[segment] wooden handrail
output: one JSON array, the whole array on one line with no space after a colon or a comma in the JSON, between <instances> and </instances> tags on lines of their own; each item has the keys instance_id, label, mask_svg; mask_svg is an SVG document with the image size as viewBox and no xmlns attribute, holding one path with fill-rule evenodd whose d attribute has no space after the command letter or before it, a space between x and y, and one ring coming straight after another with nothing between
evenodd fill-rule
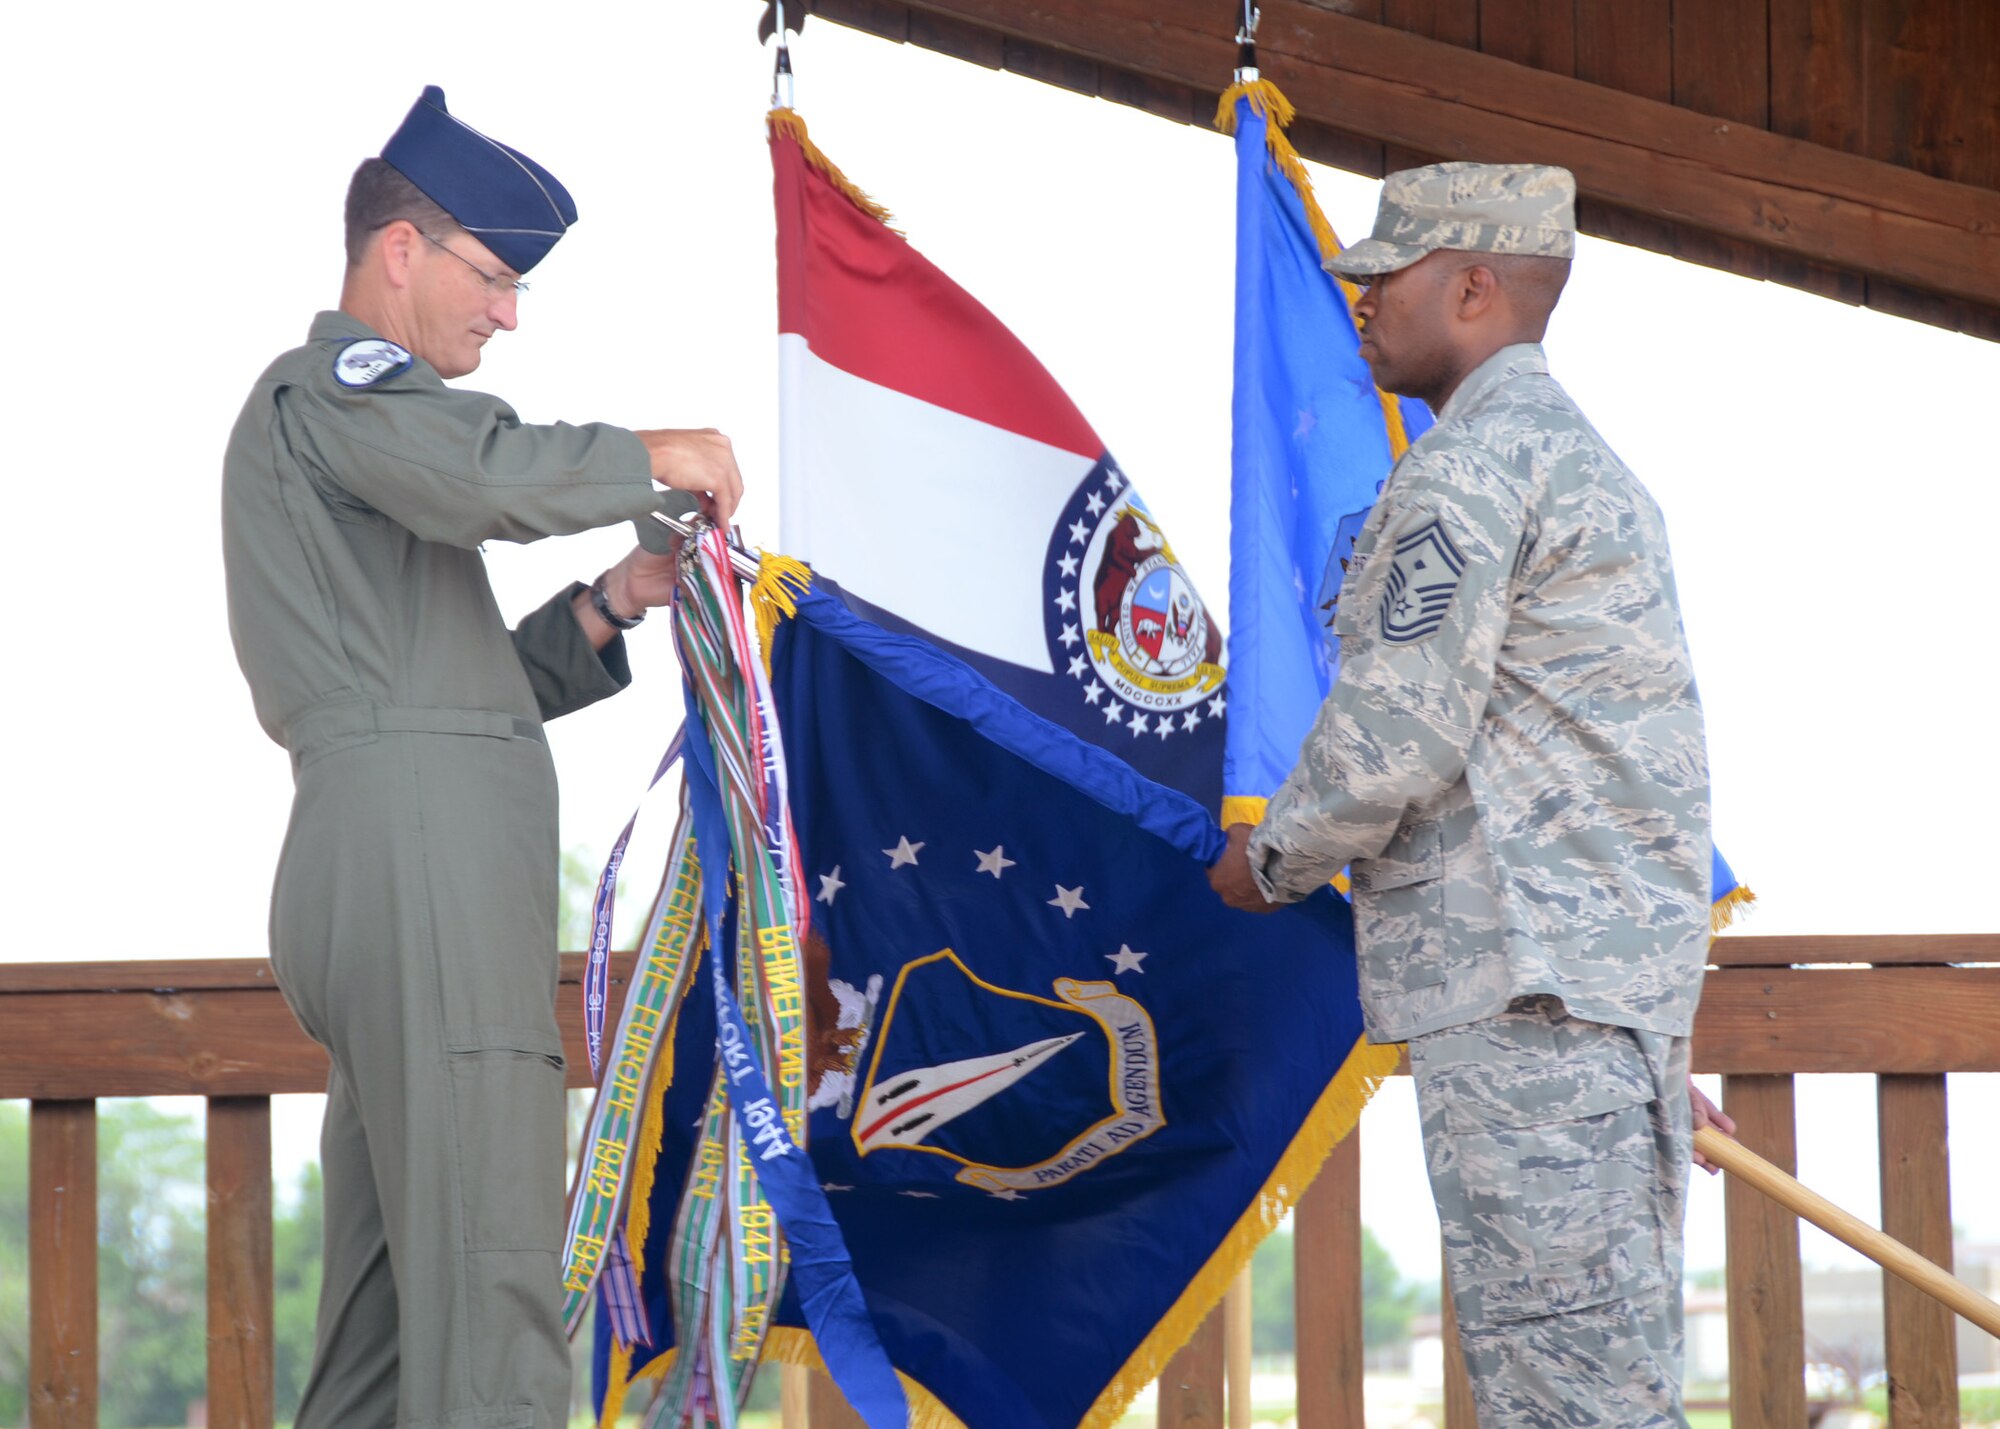
<instances>
[{"instance_id":1,"label":"wooden handrail","mask_svg":"<svg viewBox=\"0 0 2000 1429\"><path fill-rule=\"evenodd\" d=\"M1910 1075L2000 1071L2000 980L1991 966L1939 966L1935 964L2000 962L2000 936L1933 935L1876 939L1839 936L1717 939L1698 1015L1693 1052L1696 1071L1759 1075L1861 1070ZM300 1031L262 958L160 962L0 965L0 1097L54 1099L133 1095L263 1095L321 1090L328 1072L323 1052ZM563 954L557 1010L568 1053L570 1086L588 1085L579 996L583 954ZM613 955L614 990L630 976L632 953ZM1890 966L1847 967L1861 957L1876 957Z\"/></svg>"},{"instance_id":2,"label":"wooden handrail","mask_svg":"<svg viewBox=\"0 0 2000 1429\"><path fill-rule=\"evenodd\" d=\"M0 965L0 1098L60 1099L145 1095L260 1096L324 1090L329 1069L324 1051L298 1027L264 958L157 962ZM562 954L556 1010L566 1052L568 1086L590 1086L580 996L585 954ZM635 954L614 952L610 974L615 1007L631 974Z\"/></svg>"},{"instance_id":3,"label":"wooden handrail","mask_svg":"<svg viewBox=\"0 0 2000 1429\"><path fill-rule=\"evenodd\" d=\"M1837 964L1899 965L1976 964L2000 965L2000 934L1779 935L1779 936L1725 935L1712 941L1709 962L1718 967L1762 967Z\"/></svg>"},{"instance_id":4,"label":"wooden handrail","mask_svg":"<svg viewBox=\"0 0 2000 1429\"><path fill-rule=\"evenodd\" d=\"M271 1423L271 1350L269 1095L324 1086L325 1054L296 1027L264 959L0 965L0 1097L31 1098L31 1421L38 1426L95 1424L95 1097L180 1092L209 1096L209 1423L263 1429ZM1851 936L1717 939L1694 1036L1695 1069L1724 1072L1724 1106L1741 1124L1743 1141L1786 1170L1794 1163L1793 1073L1867 1070L1880 1074L1884 1225L1934 1261L1950 1263L1945 1072L2000 1068L2000 936ZM1741 1429L1775 1429L1803 1422L1803 1336L1797 1219L1734 1178L1727 1189L1733 1422ZM1359 1137L1347 1139L1297 1210L1297 1321L1339 1341L1337 1353L1300 1357L1299 1429L1335 1429L1355 1422L1360 1397ZM1890 1392L1899 1413L1942 1423L1957 1395L1950 1313L1894 1283L1888 1296ZM1171 1365L1160 1399L1162 1425L1218 1424L1226 1399L1222 1324L1219 1315ZM578 993L583 956L563 955L558 1006L574 1086L588 1085ZM1472 1429L1470 1399L1457 1361L1447 1361L1446 1429ZM839 1429L844 1408L814 1376L812 1429ZM632 954L614 957L614 988L629 981Z\"/></svg>"}]
</instances>

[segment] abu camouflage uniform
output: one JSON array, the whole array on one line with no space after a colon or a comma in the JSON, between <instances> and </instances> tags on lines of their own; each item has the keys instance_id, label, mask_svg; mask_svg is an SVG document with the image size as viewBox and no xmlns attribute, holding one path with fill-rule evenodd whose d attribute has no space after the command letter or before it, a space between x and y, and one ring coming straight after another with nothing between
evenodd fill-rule
<instances>
[{"instance_id":1,"label":"abu camouflage uniform","mask_svg":"<svg viewBox=\"0 0 2000 1429\"><path fill-rule=\"evenodd\" d=\"M1687 1044L1705 961L1711 856L1705 739L1659 509L1550 376L1538 345L1504 347L1462 380L1429 432L1398 463L1356 543L1335 612L1341 671L1294 768L1249 842L1250 866L1267 897L1291 902L1351 868L1364 1010L1373 1041L1408 1040L1457 1310L1483 1426L1678 1425L1680 1229L1688 1163ZM1572 181L1560 170L1451 164L1389 178L1375 236L1334 261L1340 272L1386 273L1444 247L1565 257L1573 250Z\"/></svg>"}]
</instances>

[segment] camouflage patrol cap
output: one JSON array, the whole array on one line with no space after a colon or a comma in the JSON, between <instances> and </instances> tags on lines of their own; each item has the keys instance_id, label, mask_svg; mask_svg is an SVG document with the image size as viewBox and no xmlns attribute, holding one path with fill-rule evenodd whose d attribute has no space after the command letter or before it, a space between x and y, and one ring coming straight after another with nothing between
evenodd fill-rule
<instances>
[{"instance_id":1,"label":"camouflage patrol cap","mask_svg":"<svg viewBox=\"0 0 2000 1429\"><path fill-rule=\"evenodd\" d=\"M1352 277L1379 275L1405 268L1438 249L1572 258L1575 246L1575 180L1566 168L1537 165L1495 165L1457 161L1393 173L1385 179L1372 236L1349 246L1324 265L1334 274Z\"/></svg>"}]
</instances>

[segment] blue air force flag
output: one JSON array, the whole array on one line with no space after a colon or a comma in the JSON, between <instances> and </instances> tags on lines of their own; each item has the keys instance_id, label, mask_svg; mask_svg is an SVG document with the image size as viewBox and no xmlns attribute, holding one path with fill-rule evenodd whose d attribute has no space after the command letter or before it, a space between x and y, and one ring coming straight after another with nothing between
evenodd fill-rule
<instances>
[{"instance_id":1,"label":"blue air force flag","mask_svg":"<svg viewBox=\"0 0 2000 1429\"><path fill-rule=\"evenodd\" d=\"M1258 821L1267 797L1282 783L1338 673L1339 649L1332 632L1334 608L1356 539L1394 464L1434 423L1426 405L1379 391L1359 350L1359 333L1347 289L1321 266L1340 246L1313 196L1305 168L1283 131L1292 107L1275 86L1265 81L1235 86L1223 96L1217 124L1234 132L1238 161L1235 363L1233 401L1229 663L1234 707L1227 729L1223 776L1224 823ZM1398 542L1379 619L1385 642L1421 641L1437 630L1464 562L1442 526L1432 524ZM1752 897L1717 849L1712 872L1713 923L1719 931Z\"/></svg>"},{"instance_id":2,"label":"blue air force flag","mask_svg":"<svg viewBox=\"0 0 2000 1429\"><path fill-rule=\"evenodd\" d=\"M1394 1055L1361 1046L1349 910L1329 892L1265 918L1229 911L1209 891L1203 870L1224 845L1220 827L1191 797L1140 778L1127 763L1027 711L966 665L919 638L884 630L815 588L777 632L772 689L783 733L802 877L813 915L801 957L808 1026L809 1149L882 1343L921 1407L931 1400L972 1429L1110 1422L1202 1320L1227 1277L1298 1194ZM639 1379L673 1341L660 1268L693 1146L703 1086L693 1077L664 1089L641 1282L657 1337L620 1368ZM705 1056L714 1022L690 999L677 1035L685 1058ZM789 1297L778 1309L775 1353L803 1318Z\"/></svg>"},{"instance_id":3,"label":"blue air force flag","mask_svg":"<svg viewBox=\"0 0 2000 1429\"><path fill-rule=\"evenodd\" d=\"M1334 241L1287 140L1266 116L1265 86L1233 101L1238 162L1235 361L1232 443L1230 661L1233 703L1224 764L1224 796L1253 801L1269 797L1289 772L1338 668L1330 616L1354 543L1386 477L1408 443L1432 425L1424 404L1379 393L1361 356L1355 319L1340 283L1320 266ZM1231 815L1254 822L1260 806L1232 806Z\"/></svg>"}]
</instances>

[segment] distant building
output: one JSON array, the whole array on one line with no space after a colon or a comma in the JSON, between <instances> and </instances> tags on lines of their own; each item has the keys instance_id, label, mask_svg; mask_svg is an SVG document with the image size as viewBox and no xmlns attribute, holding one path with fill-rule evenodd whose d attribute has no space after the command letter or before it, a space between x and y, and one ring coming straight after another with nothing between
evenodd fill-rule
<instances>
[{"instance_id":1,"label":"distant building","mask_svg":"<svg viewBox=\"0 0 2000 1429\"><path fill-rule=\"evenodd\" d=\"M1801 1277L1808 1362L1835 1365L1863 1378L1885 1369L1882 1270L1871 1267L1805 1271ZM1724 1383L1728 1377L1727 1301L1725 1291L1689 1289L1684 1300L1688 1338L1686 1379L1691 1383ZM2000 1244L1963 1243L1955 1249L1953 1273L1984 1295L2000 1300ZM1958 1370L1961 1377L2000 1375L2000 1343L1962 1318L1958 1323Z\"/></svg>"},{"instance_id":2,"label":"distant building","mask_svg":"<svg viewBox=\"0 0 2000 1429\"><path fill-rule=\"evenodd\" d=\"M1802 1283L1810 1388L1817 1394L1837 1393L1840 1374L1863 1380L1885 1369L1882 1270L1871 1267L1804 1271ZM1721 1386L1729 1380L1729 1340L1726 1290L1689 1287L1684 1293L1686 1346L1684 1381L1691 1386ZM1444 1359L1439 1316L1420 1315L1411 1320L1408 1366L1419 1387L1442 1388ZM1962 1243L1955 1250L1953 1273L1983 1294L2000 1301L2000 1243ZM1958 1371L1961 1378L1978 1376L2000 1381L2000 1342L1961 1318L1958 1325Z\"/></svg>"}]
</instances>

